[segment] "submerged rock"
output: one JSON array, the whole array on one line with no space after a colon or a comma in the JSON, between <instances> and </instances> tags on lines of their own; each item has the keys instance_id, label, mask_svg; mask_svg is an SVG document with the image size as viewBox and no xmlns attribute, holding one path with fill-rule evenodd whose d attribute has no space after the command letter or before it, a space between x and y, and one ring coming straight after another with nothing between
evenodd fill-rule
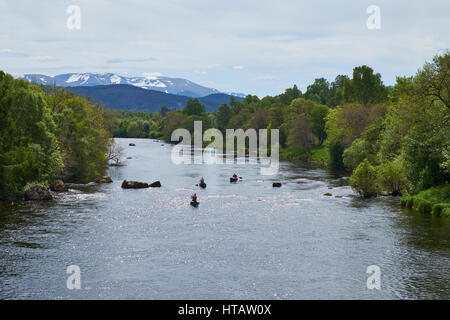
<instances>
[{"instance_id":1,"label":"submerged rock","mask_svg":"<svg viewBox=\"0 0 450 320\"><path fill-rule=\"evenodd\" d=\"M274 182L272 186L275 187L280 187L283 185L279 182Z\"/></svg>"},{"instance_id":2,"label":"submerged rock","mask_svg":"<svg viewBox=\"0 0 450 320\"><path fill-rule=\"evenodd\" d=\"M143 182L133 181L124 180L121 186L122 188L129 189L134 189L147 188L149 187L148 183Z\"/></svg>"},{"instance_id":3,"label":"submerged rock","mask_svg":"<svg viewBox=\"0 0 450 320\"><path fill-rule=\"evenodd\" d=\"M330 193L325 193L324 196L332 196L332 194Z\"/></svg>"},{"instance_id":4,"label":"submerged rock","mask_svg":"<svg viewBox=\"0 0 450 320\"><path fill-rule=\"evenodd\" d=\"M68 188L67 184L66 186L62 180L58 180L51 186L51 190L57 192L67 192L69 188Z\"/></svg>"},{"instance_id":5,"label":"submerged rock","mask_svg":"<svg viewBox=\"0 0 450 320\"><path fill-rule=\"evenodd\" d=\"M111 178L108 176L104 176L97 182L100 183L111 183L113 182Z\"/></svg>"},{"instance_id":6,"label":"submerged rock","mask_svg":"<svg viewBox=\"0 0 450 320\"><path fill-rule=\"evenodd\" d=\"M335 198L342 198L344 196L336 195Z\"/></svg>"},{"instance_id":7,"label":"submerged rock","mask_svg":"<svg viewBox=\"0 0 450 320\"><path fill-rule=\"evenodd\" d=\"M25 192L24 197L25 201L33 200L42 201L48 201L53 199L49 189L42 185L33 185Z\"/></svg>"},{"instance_id":8,"label":"submerged rock","mask_svg":"<svg viewBox=\"0 0 450 320\"><path fill-rule=\"evenodd\" d=\"M161 187L161 185L160 181L157 181L153 182L153 183L148 186L150 187Z\"/></svg>"}]
</instances>

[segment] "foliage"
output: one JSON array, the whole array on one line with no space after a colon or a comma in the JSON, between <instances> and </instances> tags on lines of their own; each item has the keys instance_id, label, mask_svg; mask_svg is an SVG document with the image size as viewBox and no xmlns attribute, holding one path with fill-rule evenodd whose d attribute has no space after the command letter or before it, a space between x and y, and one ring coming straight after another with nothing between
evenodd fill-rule
<instances>
[{"instance_id":1,"label":"foliage","mask_svg":"<svg viewBox=\"0 0 450 320\"><path fill-rule=\"evenodd\" d=\"M63 89L50 88L46 92L41 87L22 80L16 80L11 76L0 71L0 198L23 193L27 184L36 181L48 185L52 183L59 178L64 177L83 182L91 181L103 174L107 164L105 154L109 141L109 136L103 110Z\"/></svg>"},{"instance_id":2,"label":"foliage","mask_svg":"<svg viewBox=\"0 0 450 320\"><path fill-rule=\"evenodd\" d=\"M386 191L393 195L397 195L401 194L403 190L407 187L408 181L407 176L407 172L404 165L404 161L400 159L395 160L390 162L386 162L382 164L377 168L378 174L378 181L380 186Z\"/></svg>"},{"instance_id":3,"label":"foliage","mask_svg":"<svg viewBox=\"0 0 450 320\"><path fill-rule=\"evenodd\" d=\"M370 163L367 159L364 159L358 166L354 171L350 178L350 183L351 187L363 197L370 197L378 195L378 187L376 182L377 180L377 174L376 170Z\"/></svg>"}]
</instances>

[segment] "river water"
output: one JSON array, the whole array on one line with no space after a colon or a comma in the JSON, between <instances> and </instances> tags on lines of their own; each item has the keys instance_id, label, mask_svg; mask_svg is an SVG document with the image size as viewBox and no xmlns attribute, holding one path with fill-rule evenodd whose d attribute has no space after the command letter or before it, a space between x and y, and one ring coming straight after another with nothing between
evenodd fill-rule
<instances>
[{"instance_id":1,"label":"river water","mask_svg":"<svg viewBox=\"0 0 450 320\"><path fill-rule=\"evenodd\" d=\"M113 184L72 186L68 193L59 194L52 203L32 203L0 204L0 299L408 299L450 299L450 219L431 217L400 209L399 198L383 197L371 200L360 200L346 184L347 179L329 176L324 170L310 170L285 162L281 162L279 173L274 176L261 176L258 165L176 165L171 162L171 145L144 139L117 139L118 143L124 146L127 166L110 169L109 174L114 180ZM121 190L121 182L125 179L152 182L160 179L163 187L137 190ZM81 290L68 290L66 283L69 276L66 272L69 265L78 265L81 272ZM369 265L377 265L381 270L380 289L368 289L366 282L370 274L366 273ZM197 209L190 206L190 194L196 191L200 204ZM230 185L229 178L235 172L244 178L240 183ZM199 190L195 185L201 176L206 177L207 189ZM283 182L282 188L272 188L272 181ZM135 147L128 147L130 141L137 143ZM323 196L327 192L333 193L332 197Z\"/></svg>"}]
</instances>

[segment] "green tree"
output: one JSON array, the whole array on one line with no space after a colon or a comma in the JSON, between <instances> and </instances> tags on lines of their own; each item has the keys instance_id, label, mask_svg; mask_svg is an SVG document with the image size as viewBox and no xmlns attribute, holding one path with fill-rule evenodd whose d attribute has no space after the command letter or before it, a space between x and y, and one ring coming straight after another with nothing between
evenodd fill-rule
<instances>
[{"instance_id":1,"label":"green tree","mask_svg":"<svg viewBox=\"0 0 450 320\"><path fill-rule=\"evenodd\" d=\"M230 107L226 104L223 104L219 106L219 107L216 114L216 122L218 129L219 129L223 132L227 127L232 115L232 111Z\"/></svg>"},{"instance_id":2,"label":"green tree","mask_svg":"<svg viewBox=\"0 0 450 320\"><path fill-rule=\"evenodd\" d=\"M189 116L192 115L201 115L201 114L206 112L205 110L205 106L201 103L200 103L198 99L194 98L196 99L189 99L186 105L183 110L183 114L184 113Z\"/></svg>"},{"instance_id":3,"label":"green tree","mask_svg":"<svg viewBox=\"0 0 450 320\"><path fill-rule=\"evenodd\" d=\"M355 67L353 71L353 76L351 81L344 81L343 98L346 102L360 103L364 105L381 103L386 101L388 96L388 91L381 80L381 75L378 73L374 73L373 69L365 65L359 67Z\"/></svg>"},{"instance_id":4,"label":"green tree","mask_svg":"<svg viewBox=\"0 0 450 320\"><path fill-rule=\"evenodd\" d=\"M376 170L370 163L366 158L358 166L352 174L350 178L350 184L353 189L363 197L372 197L377 195L378 193L377 178L377 174Z\"/></svg>"}]
</instances>

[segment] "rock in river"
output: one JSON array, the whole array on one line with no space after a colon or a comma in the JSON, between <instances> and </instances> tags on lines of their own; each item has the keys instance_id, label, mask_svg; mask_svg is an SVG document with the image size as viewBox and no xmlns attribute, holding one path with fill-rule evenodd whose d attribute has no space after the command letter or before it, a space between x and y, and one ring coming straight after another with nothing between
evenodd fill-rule
<instances>
[{"instance_id":1,"label":"rock in river","mask_svg":"<svg viewBox=\"0 0 450 320\"><path fill-rule=\"evenodd\" d=\"M100 183L111 183L113 182L111 178L108 176L104 176L97 182Z\"/></svg>"},{"instance_id":2,"label":"rock in river","mask_svg":"<svg viewBox=\"0 0 450 320\"><path fill-rule=\"evenodd\" d=\"M148 183L143 182L133 181L124 180L121 186L122 188L129 189L134 189L147 188L149 187Z\"/></svg>"},{"instance_id":3,"label":"rock in river","mask_svg":"<svg viewBox=\"0 0 450 320\"><path fill-rule=\"evenodd\" d=\"M129 143L129 146L137 146L133 143Z\"/></svg>"},{"instance_id":4,"label":"rock in river","mask_svg":"<svg viewBox=\"0 0 450 320\"><path fill-rule=\"evenodd\" d=\"M161 185L160 181L157 181L153 182L153 183L148 186L150 187L161 187Z\"/></svg>"},{"instance_id":5,"label":"rock in river","mask_svg":"<svg viewBox=\"0 0 450 320\"><path fill-rule=\"evenodd\" d=\"M40 200L38 201L47 200L52 200L53 198L49 190L45 186L41 185L32 185L32 186L28 188L24 195L24 199L27 201L32 200Z\"/></svg>"},{"instance_id":6,"label":"rock in river","mask_svg":"<svg viewBox=\"0 0 450 320\"><path fill-rule=\"evenodd\" d=\"M273 185L273 187L280 187L283 185L279 182L274 182Z\"/></svg>"},{"instance_id":7,"label":"rock in river","mask_svg":"<svg viewBox=\"0 0 450 320\"><path fill-rule=\"evenodd\" d=\"M65 192L69 189L67 185L66 186L62 180L58 180L51 186L51 190L57 192Z\"/></svg>"}]
</instances>

